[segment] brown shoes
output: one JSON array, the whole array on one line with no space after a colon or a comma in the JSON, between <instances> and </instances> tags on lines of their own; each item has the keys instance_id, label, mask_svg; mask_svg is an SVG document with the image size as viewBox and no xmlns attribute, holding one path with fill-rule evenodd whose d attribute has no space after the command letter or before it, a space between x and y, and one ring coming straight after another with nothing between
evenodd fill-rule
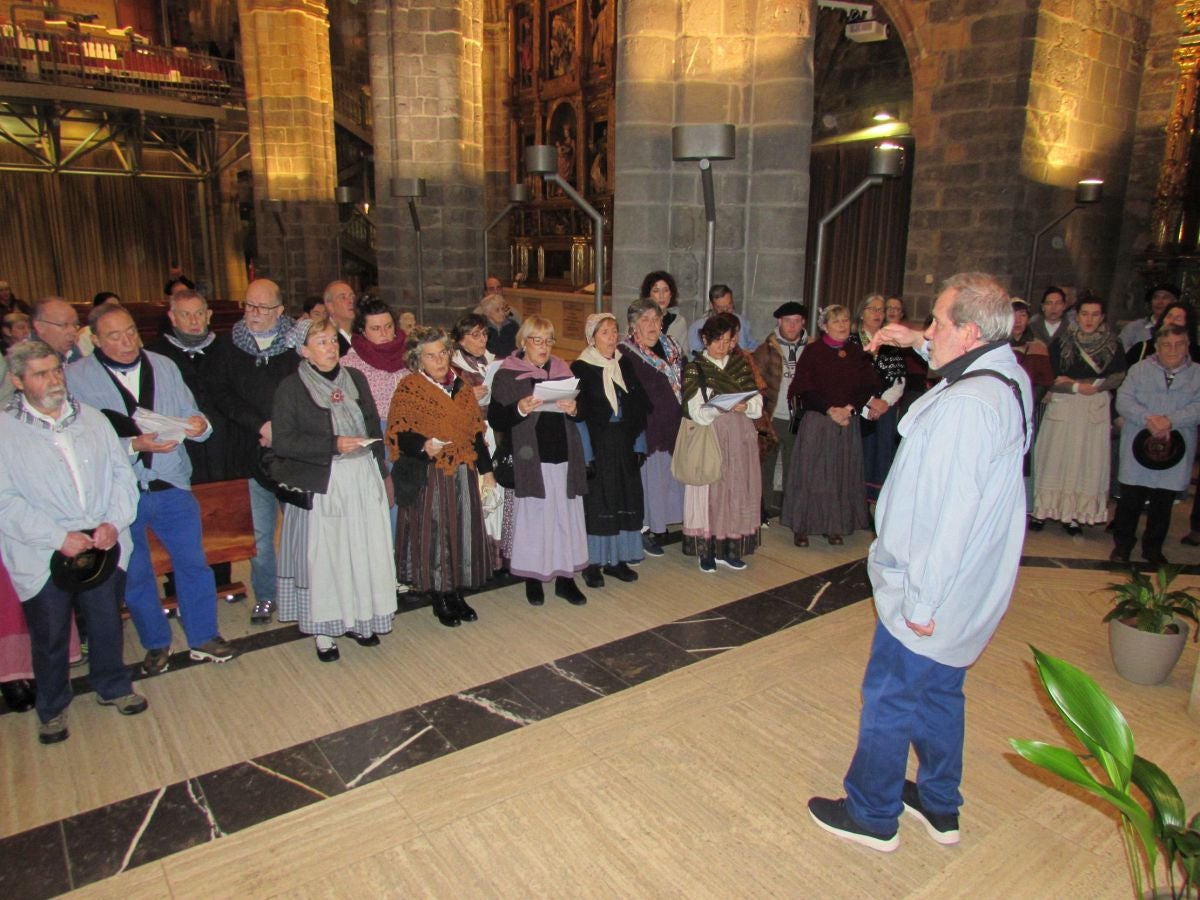
<instances>
[{"instance_id":1,"label":"brown shoes","mask_svg":"<svg viewBox=\"0 0 1200 900\"><path fill-rule=\"evenodd\" d=\"M807 534L795 533L793 540L794 546L802 548L805 548L809 546L809 540Z\"/></svg>"}]
</instances>

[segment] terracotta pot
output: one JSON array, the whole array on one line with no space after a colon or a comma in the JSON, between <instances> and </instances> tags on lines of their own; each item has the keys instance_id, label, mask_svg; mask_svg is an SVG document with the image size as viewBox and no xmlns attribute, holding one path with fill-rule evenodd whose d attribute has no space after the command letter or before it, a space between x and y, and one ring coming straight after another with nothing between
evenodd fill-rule
<instances>
[{"instance_id":1,"label":"terracotta pot","mask_svg":"<svg viewBox=\"0 0 1200 900\"><path fill-rule=\"evenodd\" d=\"M1180 658L1188 637L1188 626L1179 620L1174 620L1179 632L1174 634L1156 634L1139 630L1130 625L1115 619L1110 621L1109 638L1110 650L1115 668L1122 677L1137 684L1154 685L1165 681Z\"/></svg>"}]
</instances>

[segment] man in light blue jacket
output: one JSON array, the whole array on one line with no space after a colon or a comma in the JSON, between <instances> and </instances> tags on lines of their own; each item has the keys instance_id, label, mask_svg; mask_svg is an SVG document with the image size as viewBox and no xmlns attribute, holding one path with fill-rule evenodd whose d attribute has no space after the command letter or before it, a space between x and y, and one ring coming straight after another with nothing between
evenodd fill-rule
<instances>
[{"instance_id":1,"label":"man in light blue jacket","mask_svg":"<svg viewBox=\"0 0 1200 900\"><path fill-rule=\"evenodd\" d=\"M1007 608L1019 566L1026 512L1022 473L1032 422L1031 385L1007 343L1013 313L1008 295L991 276L969 272L948 278L935 303L932 325L922 334L896 324L880 329L868 350L882 343L916 348L943 379L913 404L899 426L902 442L877 504L878 537L869 551L868 564L878 621L862 688L863 702L857 751L843 782L847 796L841 799L811 798L808 806L815 823L833 834L878 850L891 851L898 846L898 817L906 808L939 844L957 844L965 705L963 691L966 670L984 650ZM915 748L921 764L916 783L904 780L910 746Z\"/></svg>"},{"instance_id":2,"label":"man in light blue jacket","mask_svg":"<svg viewBox=\"0 0 1200 900\"><path fill-rule=\"evenodd\" d=\"M1113 526L1114 547L1109 560L1121 564L1129 564L1142 507L1148 502L1147 521L1142 540L1142 557L1158 567L1168 563L1161 549L1169 528L1172 507L1177 494L1189 486L1196 447L1196 428L1200 421L1200 366L1190 360L1188 332L1180 326L1164 326L1155 335L1155 354L1131 366L1117 394L1116 409L1124 420L1120 440L1118 477L1122 489ZM1160 442L1161 453L1142 451L1144 463L1135 452L1135 443L1143 429ZM1169 454L1172 440L1183 449L1178 459Z\"/></svg>"}]
</instances>

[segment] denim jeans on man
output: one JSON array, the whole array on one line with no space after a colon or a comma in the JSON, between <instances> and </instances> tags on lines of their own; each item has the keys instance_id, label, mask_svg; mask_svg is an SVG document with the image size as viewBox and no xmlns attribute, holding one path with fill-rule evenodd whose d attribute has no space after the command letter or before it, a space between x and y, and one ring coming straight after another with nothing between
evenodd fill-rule
<instances>
[{"instance_id":1,"label":"denim jeans on man","mask_svg":"<svg viewBox=\"0 0 1200 900\"><path fill-rule=\"evenodd\" d=\"M249 489L256 550L256 555L251 561L251 584L256 602L275 601L277 592L275 537L276 525L280 512L280 504L274 492L253 479L249 479Z\"/></svg>"}]
</instances>

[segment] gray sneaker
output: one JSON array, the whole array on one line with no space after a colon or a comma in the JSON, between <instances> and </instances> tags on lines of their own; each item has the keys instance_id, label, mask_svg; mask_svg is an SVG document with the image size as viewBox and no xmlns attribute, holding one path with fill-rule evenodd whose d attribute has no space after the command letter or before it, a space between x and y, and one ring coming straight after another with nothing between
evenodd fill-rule
<instances>
[{"instance_id":1,"label":"gray sneaker","mask_svg":"<svg viewBox=\"0 0 1200 900\"><path fill-rule=\"evenodd\" d=\"M148 651L142 664L142 670L148 676L152 676L160 674L168 670L170 662L170 648L153 649Z\"/></svg>"},{"instance_id":2,"label":"gray sneaker","mask_svg":"<svg viewBox=\"0 0 1200 900\"><path fill-rule=\"evenodd\" d=\"M210 661L216 663L222 663L231 660L237 656L239 652L219 636L205 643L189 649L189 656L193 661Z\"/></svg>"},{"instance_id":3,"label":"gray sneaker","mask_svg":"<svg viewBox=\"0 0 1200 900\"><path fill-rule=\"evenodd\" d=\"M129 716L136 715L148 709L148 700L144 697L132 692L118 698L106 699L97 695L98 705L116 707L121 714Z\"/></svg>"},{"instance_id":4,"label":"gray sneaker","mask_svg":"<svg viewBox=\"0 0 1200 900\"><path fill-rule=\"evenodd\" d=\"M270 623L275 607L275 600L260 600L255 603L250 618L251 624L265 624Z\"/></svg>"},{"instance_id":5,"label":"gray sneaker","mask_svg":"<svg viewBox=\"0 0 1200 900\"><path fill-rule=\"evenodd\" d=\"M50 720L39 724L38 735L39 742L44 745L48 745L64 741L70 736L66 723L66 710Z\"/></svg>"}]
</instances>

